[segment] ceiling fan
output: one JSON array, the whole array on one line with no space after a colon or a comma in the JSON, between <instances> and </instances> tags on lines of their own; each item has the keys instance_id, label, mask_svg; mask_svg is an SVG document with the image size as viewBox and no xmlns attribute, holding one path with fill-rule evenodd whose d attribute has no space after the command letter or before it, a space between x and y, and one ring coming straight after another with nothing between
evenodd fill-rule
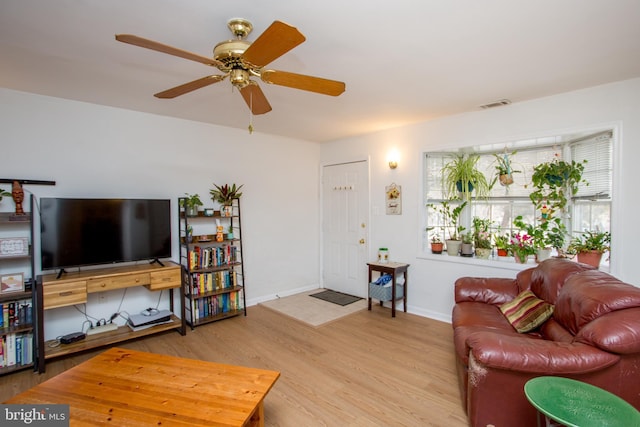
<instances>
[{"instance_id":1,"label":"ceiling fan","mask_svg":"<svg viewBox=\"0 0 640 427\"><path fill-rule=\"evenodd\" d=\"M259 77L263 82L333 96L337 96L345 91L345 83L327 79L283 71L264 69L265 66L306 40L304 36L296 28L279 21L274 21L253 43L245 39L254 27L250 22L239 17L228 21L228 27L237 39L219 42L213 49L213 58L203 56L130 34L117 34L115 37L118 41L176 56L215 67L222 73L207 76L155 94L159 98L173 98L221 81L228 77L233 87L238 89L253 114L257 115L267 113L272 109L258 83L250 77Z\"/></svg>"}]
</instances>

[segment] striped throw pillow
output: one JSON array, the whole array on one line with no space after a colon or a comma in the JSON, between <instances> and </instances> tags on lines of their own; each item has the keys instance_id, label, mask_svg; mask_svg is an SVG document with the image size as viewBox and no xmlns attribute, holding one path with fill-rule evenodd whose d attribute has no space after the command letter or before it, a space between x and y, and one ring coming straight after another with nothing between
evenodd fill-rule
<instances>
[{"instance_id":1,"label":"striped throw pillow","mask_svg":"<svg viewBox=\"0 0 640 427\"><path fill-rule=\"evenodd\" d=\"M511 301L503 304L499 308L513 327L520 333L524 333L532 331L549 319L553 315L554 306L538 298L529 289L521 293Z\"/></svg>"}]
</instances>

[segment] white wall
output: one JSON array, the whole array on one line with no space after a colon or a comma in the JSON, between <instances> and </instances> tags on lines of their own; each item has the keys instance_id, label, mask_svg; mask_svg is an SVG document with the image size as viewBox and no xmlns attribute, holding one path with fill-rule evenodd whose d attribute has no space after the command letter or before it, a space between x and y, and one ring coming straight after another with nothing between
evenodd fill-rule
<instances>
[{"instance_id":1,"label":"white wall","mask_svg":"<svg viewBox=\"0 0 640 427\"><path fill-rule=\"evenodd\" d=\"M371 231L370 260L375 258L376 247L388 246L394 259L409 262L409 311L448 321L453 303L453 281L458 277L468 275L514 277L517 265L494 268L473 260L426 257L421 253L422 195L422 153L430 150L509 141L609 126L618 128L616 151L615 203L612 221L613 248L612 273L631 284L640 285L640 271L634 268L634 250L627 251L640 236L634 218L640 207L636 194L637 167L634 160L640 158L640 78L495 109L464 114L364 136L320 144L246 132L228 128L0 89L1 177L56 180L56 187L26 186L39 197L165 197L174 200L185 193L199 193L208 206L214 205L207 196L212 183L244 183L243 218L248 304L319 286L319 165L359 158L371 158ZM72 307L45 315L46 339L80 329L82 318ZM384 186L394 182L403 186L403 215L384 216ZM145 290L128 293L122 309L134 312L156 302ZM91 301L89 313L98 317L110 315L120 302L121 294L113 293L104 304ZM399 151L399 167L392 171L387 167L387 154L394 148ZM13 203L5 199L0 205L1 210L13 210Z\"/></svg>"},{"instance_id":2,"label":"white wall","mask_svg":"<svg viewBox=\"0 0 640 427\"><path fill-rule=\"evenodd\" d=\"M337 162L357 156L371 156L371 177L372 227L370 259L374 259L376 247L389 247L393 259L410 263L409 273L410 287L408 291L410 311L445 320L449 320L453 301L453 283L457 277L468 275L514 277L518 267L496 264L510 269L486 267L486 263L460 258L457 263L442 257L422 256L420 236L423 222L422 169L422 153L426 151L493 143L501 143L528 138L557 135L577 131L612 126L618 130L615 149L614 212L612 220L612 274L634 285L640 285L640 271L634 264L636 253L629 249L640 236L640 229L637 225L637 213L640 208L637 193L638 167L636 163L640 156L640 78L526 102L516 103L506 107L463 114L368 135L344 139L322 145L320 161L326 163ZM403 187L403 216L384 216L384 187L392 182ZM396 148L400 155L398 169L390 170L387 164L387 154Z\"/></svg>"},{"instance_id":3,"label":"white wall","mask_svg":"<svg viewBox=\"0 0 640 427\"><path fill-rule=\"evenodd\" d=\"M209 195L212 184L234 183L243 184L242 216L247 302L251 304L295 291L319 286L319 238L318 144L239 130L130 111L0 89L0 127L1 131L0 178L19 178L57 181L54 187L26 185L25 189L39 197L84 197L167 198L172 200L173 259L177 261L177 198L185 193L198 193L207 207L214 207ZM45 317L46 339L81 329L83 317L73 308L50 311ZM141 289L128 291L122 309L133 314L156 303L157 295ZM117 308L123 293L115 291L97 305L91 296L88 313L95 317L110 316ZM0 202L0 210L9 211L15 209L10 197Z\"/></svg>"}]
</instances>

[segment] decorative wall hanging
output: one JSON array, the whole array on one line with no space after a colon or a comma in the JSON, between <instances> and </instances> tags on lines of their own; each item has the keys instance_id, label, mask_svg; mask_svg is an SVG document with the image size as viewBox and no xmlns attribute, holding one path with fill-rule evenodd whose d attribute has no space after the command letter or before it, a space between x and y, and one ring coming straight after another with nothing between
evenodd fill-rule
<instances>
[{"instance_id":1,"label":"decorative wall hanging","mask_svg":"<svg viewBox=\"0 0 640 427\"><path fill-rule=\"evenodd\" d=\"M392 183L391 185L385 187L385 193L386 215L402 215L402 193L401 186Z\"/></svg>"}]
</instances>

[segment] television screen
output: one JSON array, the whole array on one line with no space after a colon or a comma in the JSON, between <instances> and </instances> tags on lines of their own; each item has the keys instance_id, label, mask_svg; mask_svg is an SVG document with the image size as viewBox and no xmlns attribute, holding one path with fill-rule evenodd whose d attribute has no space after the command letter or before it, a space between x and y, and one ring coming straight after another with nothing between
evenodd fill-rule
<instances>
[{"instance_id":1,"label":"television screen","mask_svg":"<svg viewBox=\"0 0 640 427\"><path fill-rule=\"evenodd\" d=\"M42 270L46 270L111 263L167 258L171 256L170 200L166 199L149 200L137 199L87 199L44 198L40 199L41 256Z\"/></svg>"}]
</instances>

